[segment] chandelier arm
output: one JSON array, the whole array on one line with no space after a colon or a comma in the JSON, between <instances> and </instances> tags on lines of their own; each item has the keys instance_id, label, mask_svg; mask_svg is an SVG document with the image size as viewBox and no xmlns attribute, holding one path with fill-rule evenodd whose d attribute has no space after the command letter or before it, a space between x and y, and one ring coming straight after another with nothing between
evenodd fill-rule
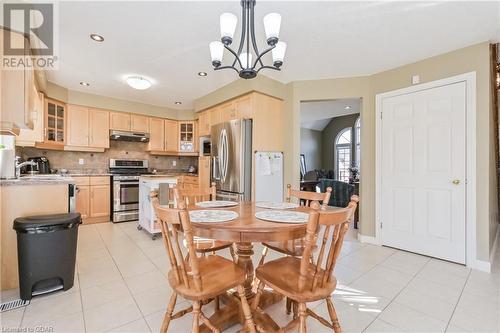
<instances>
[{"instance_id":1,"label":"chandelier arm","mask_svg":"<svg viewBox=\"0 0 500 333\"><path fill-rule=\"evenodd\" d=\"M243 2L242 3L242 31L239 45L237 54L241 54L242 48L243 48L245 39L246 31L245 27L246 23L246 15L245 6ZM232 66L235 66L237 61L239 62L239 58L237 55L235 59L233 62ZM241 63L240 61L240 66L242 66Z\"/></svg>"},{"instance_id":2,"label":"chandelier arm","mask_svg":"<svg viewBox=\"0 0 500 333\"><path fill-rule=\"evenodd\" d=\"M244 69L244 67L242 65L237 53L228 46L226 45L224 45L225 49L226 49L230 52L235 56L235 60L234 65L237 62L238 62L241 68ZM233 65L232 65L233 68L235 66Z\"/></svg>"},{"instance_id":3,"label":"chandelier arm","mask_svg":"<svg viewBox=\"0 0 500 333\"><path fill-rule=\"evenodd\" d=\"M226 65L228 66L223 66L215 68L213 69L216 70L228 69L232 69L234 70L238 73L239 73L238 69L233 66Z\"/></svg>"},{"instance_id":4,"label":"chandelier arm","mask_svg":"<svg viewBox=\"0 0 500 333\"><path fill-rule=\"evenodd\" d=\"M261 66L264 66L261 60L262 57L276 47L275 45L273 46L272 46L262 52L255 61L253 65L252 69L256 69L255 68L258 62L260 62Z\"/></svg>"},{"instance_id":5,"label":"chandelier arm","mask_svg":"<svg viewBox=\"0 0 500 333\"><path fill-rule=\"evenodd\" d=\"M246 50L247 54L245 68L249 68L250 66L250 39L252 31L250 30L251 16L251 6L250 2L247 2L247 23L246 28L247 32L246 39Z\"/></svg>"},{"instance_id":6,"label":"chandelier arm","mask_svg":"<svg viewBox=\"0 0 500 333\"><path fill-rule=\"evenodd\" d=\"M251 34L252 44L256 55L259 55L259 52L255 37L254 15L254 6L252 6L250 14L251 16L250 20L251 24ZM261 66L265 66L264 65L261 59L261 56L259 56L253 66L252 68L255 68L257 61L259 62ZM264 55L266 53L265 51Z\"/></svg>"},{"instance_id":7,"label":"chandelier arm","mask_svg":"<svg viewBox=\"0 0 500 333\"><path fill-rule=\"evenodd\" d=\"M270 69L278 71L281 71L281 68L279 68L272 66L263 66L261 67L256 71L257 73L261 71L259 70L266 69Z\"/></svg>"}]
</instances>

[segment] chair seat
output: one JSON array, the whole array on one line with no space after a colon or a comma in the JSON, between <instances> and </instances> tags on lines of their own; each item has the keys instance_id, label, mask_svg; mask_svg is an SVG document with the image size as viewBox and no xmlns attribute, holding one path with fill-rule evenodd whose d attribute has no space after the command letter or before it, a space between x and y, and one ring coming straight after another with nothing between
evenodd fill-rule
<instances>
[{"instance_id":1,"label":"chair seat","mask_svg":"<svg viewBox=\"0 0 500 333\"><path fill-rule=\"evenodd\" d=\"M313 289L314 274L316 266L310 263L307 271L305 288L299 292L298 284L301 258L293 257L284 257L279 259L267 262L256 269L256 277L279 293L298 302L308 302L320 300L325 298L332 294L335 289L337 282L335 277L331 276L330 281L326 282L323 286L317 286ZM317 281L321 281L325 273L322 268L317 275Z\"/></svg>"},{"instance_id":2,"label":"chair seat","mask_svg":"<svg viewBox=\"0 0 500 333\"><path fill-rule=\"evenodd\" d=\"M221 241L210 239L198 237L194 237L193 242L197 253L210 253L214 251L218 251L227 248L231 247L233 243L229 242ZM184 239L183 244L186 248L187 244L186 239L185 241Z\"/></svg>"},{"instance_id":3,"label":"chair seat","mask_svg":"<svg viewBox=\"0 0 500 333\"><path fill-rule=\"evenodd\" d=\"M199 273L201 278L202 288L201 292L196 290L191 273L187 271L189 289L182 281L177 282L175 274L172 270L168 273L169 282L174 291L187 299L196 301L215 297L230 289L242 284L245 280L246 276L245 271L229 260L216 255L211 255L206 257L198 258Z\"/></svg>"},{"instance_id":4,"label":"chair seat","mask_svg":"<svg viewBox=\"0 0 500 333\"><path fill-rule=\"evenodd\" d=\"M301 257L305 247L303 240L301 239L295 241L273 242L261 243L265 246L275 251L283 254L292 256ZM316 244L312 249L314 252L317 248Z\"/></svg>"}]
</instances>

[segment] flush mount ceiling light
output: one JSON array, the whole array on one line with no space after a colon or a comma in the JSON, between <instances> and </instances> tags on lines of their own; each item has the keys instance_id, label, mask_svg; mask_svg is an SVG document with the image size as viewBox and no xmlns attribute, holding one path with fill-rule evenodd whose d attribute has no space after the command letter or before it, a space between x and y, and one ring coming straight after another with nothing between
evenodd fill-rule
<instances>
[{"instance_id":1,"label":"flush mount ceiling light","mask_svg":"<svg viewBox=\"0 0 500 333\"><path fill-rule=\"evenodd\" d=\"M347 106L343 109L348 110L349 110L353 107L350 106Z\"/></svg>"},{"instance_id":2,"label":"flush mount ceiling light","mask_svg":"<svg viewBox=\"0 0 500 333\"><path fill-rule=\"evenodd\" d=\"M104 37L100 35L96 34L90 34L90 38L95 41L98 42L102 42L104 41Z\"/></svg>"},{"instance_id":3,"label":"flush mount ceiling light","mask_svg":"<svg viewBox=\"0 0 500 333\"><path fill-rule=\"evenodd\" d=\"M254 78L261 69L270 69L280 71L282 66L286 49L286 43L279 41L279 35L281 22L281 18L280 14L274 13L267 14L263 20L268 48L261 52L258 49L255 36L254 15L255 0L241 0L242 12L242 26L240 43L236 52L230 46L232 43L238 19L233 13L223 13L220 17L220 24L221 40L212 42L209 45L212 63L214 70L227 69L232 69L236 71L241 78L248 79ZM231 65L222 66L222 62L225 48L235 57ZM272 52L273 65L264 65L262 57L269 52Z\"/></svg>"},{"instance_id":4,"label":"flush mount ceiling light","mask_svg":"<svg viewBox=\"0 0 500 333\"><path fill-rule=\"evenodd\" d=\"M177 101L173 104L177 105L181 105L183 103L179 101Z\"/></svg>"},{"instance_id":5,"label":"flush mount ceiling light","mask_svg":"<svg viewBox=\"0 0 500 333\"><path fill-rule=\"evenodd\" d=\"M198 76L204 77L208 75L206 72L198 72Z\"/></svg>"},{"instance_id":6,"label":"flush mount ceiling light","mask_svg":"<svg viewBox=\"0 0 500 333\"><path fill-rule=\"evenodd\" d=\"M138 90L144 90L150 88L152 84L149 80L143 77L137 76L131 76L126 78L126 83L131 87Z\"/></svg>"},{"instance_id":7,"label":"flush mount ceiling light","mask_svg":"<svg viewBox=\"0 0 500 333\"><path fill-rule=\"evenodd\" d=\"M80 85L85 86L90 86L90 83L83 81L82 82L81 80Z\"/></svg>"}]
</instances>

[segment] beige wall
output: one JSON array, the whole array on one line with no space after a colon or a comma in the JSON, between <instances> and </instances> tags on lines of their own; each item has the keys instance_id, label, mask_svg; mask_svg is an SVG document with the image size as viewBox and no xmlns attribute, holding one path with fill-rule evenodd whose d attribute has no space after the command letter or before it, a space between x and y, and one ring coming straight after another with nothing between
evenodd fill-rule
<instances>
[{"instance_id":1,"label":"beige wall","mask_svg":"<svg viewBox=\"0 0 500 333\"><path fill-rule=\"evenodd\" d=\"M71 104L82 105L116 111L121 111L160 117L182 120L189 120L194 119L194 114L193 110L180 110L158 106L108 97L70 90L50 82L47 83L46 96Z\"/></svg>"},{"instance_id":2,"label":"beige wall","mask_svg":"<svg viewBox=\"0 0 500 333\"><path fill-rule=\"evenodd\" d=\"M301 141L300 153L304 154L306 163L306 171L314 170L323 168L322 153L322 131L305 128L300 128L300 143Z\"/></svg>"},{"instance_id":3,"label":"beige wall","mask_svg":"<svg viewBox=\"0 0 500 333\"><path fill-rule=\"evenodd\" d=\"M362 163L360 196L362 201L360 216L360 233L367 236L375 236L375 98L377 94L410 86L411 75L420 75L421 83L429 82L472 71L476 71L476 92L477 98L476 113L477 147L476 151L477 167L477 259L489 262L490 251L495 235L498 218L498 211L496 203L497 194L495 189L496 177L494 154L490 151L493 146L492 119L490 110L489 45L485 42L394 69L363 77L301 81L292 82L286 85L277 83L266 86L266 93L284 99L285 117L285 165L292 166L284 169L285 182L298 186L299 179L300 131L300 102L304 101L349 98L362 98L361 117L362 126L361 137L361 159ZM234 97L255 89L251 84L242 80L237 81L197 100L195 104L195 111L204 109L221 102L226 98ZM259 82L270 82L263 76L259 76Z\"/></svg>"}]
</instances>

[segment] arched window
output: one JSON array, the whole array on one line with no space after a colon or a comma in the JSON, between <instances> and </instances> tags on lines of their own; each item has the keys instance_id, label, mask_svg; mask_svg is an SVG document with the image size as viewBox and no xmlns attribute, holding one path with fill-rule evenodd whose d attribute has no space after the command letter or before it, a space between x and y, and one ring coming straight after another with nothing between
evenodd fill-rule
<instances>
[{"instance_id":1,"label":"arched window","mask_svg":"<svg viewBox=\"0 0 500 333\"><path fill-rule=\"evenodd\" d=\"M361 126L360 121L360 117L358 117L355 123L354 130L354 134L355 151L354 164L358 169L359 172L360 168L360 156L361 158L360 151L360 142L361 144L360 137Z\"/></svg>"},{"instance_id":2,"label":"arched window","mask_svg":"<svg viewBox=\"0 0 500 333\"><path fill-rule=\"evenodd\" d=\"M351 126L342 130L337 136L335 140L335 154L336 172L337 180L348 182L350 173L349 174L349 169L351 165L351 151L352 133Z\"/></svg>"}]
</instances>

